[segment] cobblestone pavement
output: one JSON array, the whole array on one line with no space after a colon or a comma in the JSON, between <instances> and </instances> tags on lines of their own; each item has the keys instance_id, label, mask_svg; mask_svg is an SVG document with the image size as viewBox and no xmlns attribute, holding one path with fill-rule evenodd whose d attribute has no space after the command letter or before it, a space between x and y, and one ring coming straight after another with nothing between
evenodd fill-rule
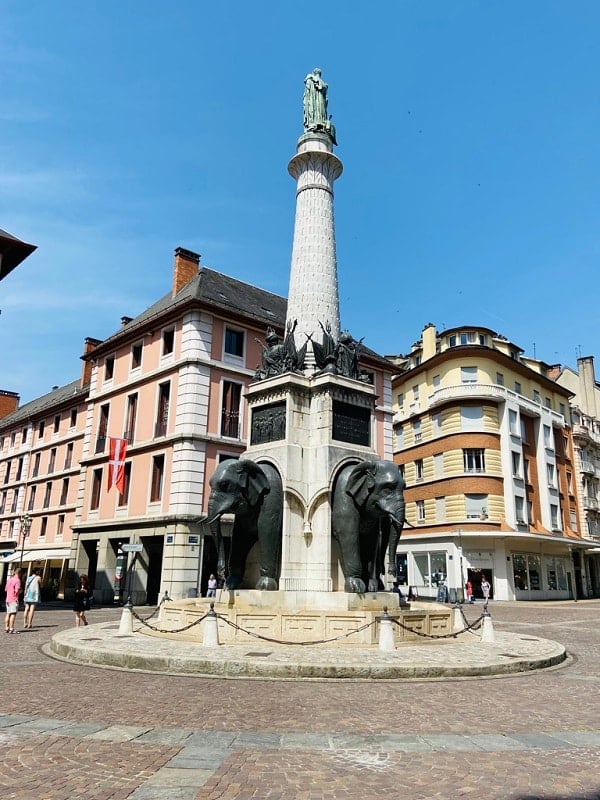
<instances>
[{"instance_id":1,"label":"cobblestone pavement","mask_svg":"<svg viewBox=\"0 0 600 800\"><path fill-rule=\"evenodd\" d=\"M125 672L78 666L46 658L41 648L55 632L73 625L72 612L61 608L39 609L35 629L5 638L0 654L0 788L4 800L122 800L247 800L251 798L319 800L369 800L392 794L411 800L464 797L516 800L600 800L600 600L557 603L501 603L490 605L495 629L539 636L565 643L572 657L568 666L514 677L365 682L229 680ZM90 611L91 622L117 621L121 613L116 608ZM464 609L471 620L478 617L480 607Z\"/></svg>"}]
</instances>

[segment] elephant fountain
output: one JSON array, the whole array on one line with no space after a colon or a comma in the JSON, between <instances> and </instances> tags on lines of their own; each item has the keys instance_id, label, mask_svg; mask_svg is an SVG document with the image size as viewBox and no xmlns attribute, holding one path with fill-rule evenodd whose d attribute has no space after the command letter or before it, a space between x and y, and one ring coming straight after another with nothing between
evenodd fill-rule
<instances>
[{"instance_id":1,"label":"elephant fountain","mask_svg":"<svg viewBox=\"0 0 600 800\"><path fill-rule=\"evenodd\" d=\"M208 504L208 521L215 540L218 556L217 574L227 589L240 588L243 579L248 553L257 540L260 548L260 577L255 589L276 590L278 586L283 508L283 492L281 479L276 469L267 463L259 465L248 459L228 459L219 465L210 480L211 491ZM235 514L229 559L226 565L223 540L220 528L221 516L227 513Z\"/></svg>"},{"instance_id":2,"label":"elephant fountain","mask_svg":"<svg viewBox=\"0 0 600 800\"><path fill-rule=\"evenodd\" d=\"M405 508L403 493L405 483L396 464L383 460L371 460L344 467L338 476L334 487L332 507L332 533L339 544L346 591L355 593L376 592L380 587L379 575L384 572L385 552L388 548L389 562L388 572L392 575L396 575L396 549L405 519Z\"/></svg>"}]
</instances>

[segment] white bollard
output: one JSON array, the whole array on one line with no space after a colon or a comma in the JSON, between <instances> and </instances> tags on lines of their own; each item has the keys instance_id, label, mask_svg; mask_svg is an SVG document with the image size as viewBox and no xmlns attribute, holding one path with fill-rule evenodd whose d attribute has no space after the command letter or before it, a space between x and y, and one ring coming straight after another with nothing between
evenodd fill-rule
<instances>
[{"instance_id":1,"label":"white bollard","mask_svg":"<svg viewBox=\"0 0 600 800\"><path fill-rule=\"evenodd\" d=\"M119 635L129 635L133 633L133 618L132 609L130 605L125 605L122 610L122 614L119 627Z\"/></svg>"},{"instance_id":2,"label":"white bollard","mask_svg":"<svg viewBox=\"0 0 600 800\"><path fill-rule=\"evenodd\" d=\"M455 605L453 608L453 626L452 630L456 633L464 631L465 627L465 623L464 619L460 605Z\"/></svg>"},{"instance_id":3,"label":"white bollard","mask_svg":"<svg viewBox=\"0 0 600 800\"><path fill-rule=\"evenodd\" d=\"M495 641L494 631L491 616L488 611L484 611L483 615L481 637L481 642L486 642L490 643Z\"/></svg>"},{"instance_id":4,"label":"white bollard","mask_svg":"<svg viewBox=\"0 0 600 800\"><path fill-rule=\"evenodd\" d=\"M380 619L379 632L379 650L387 652L394 651L395 649L393 623L387 612L387 608L384 608L384 616Z\"/></svg>"},{"instance_id":5,"label":"white bollard","mask_svg":"<svg viewBox=\"0 0 600 800\"><path fill-rule=\"evenodd\" d=\"M214 604L211 603L211 607L205 620L203 632L203 641L202 643L204 647L215 647L219 646L218 623L218 618L214 610Z\"/></svg>"}]
</instances>

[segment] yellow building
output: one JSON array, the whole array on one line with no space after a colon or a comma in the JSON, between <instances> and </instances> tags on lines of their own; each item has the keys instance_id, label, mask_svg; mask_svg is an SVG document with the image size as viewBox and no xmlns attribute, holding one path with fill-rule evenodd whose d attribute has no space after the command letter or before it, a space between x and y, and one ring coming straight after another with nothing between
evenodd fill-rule
<instances>
[{"instance_id":1,"label":"yellow building","mask_svg":"<svg viewBox=\"0 0 600 800\"><path fill-rule=\"evenodd\" d=\"M466 326L439 332L429 323L408 355L392 357L400 370L393 380L394 434L394 458L404 472L406 483L407 521L397 556L401 582L427 597L445 593L462 597L466 581L473 585L475 596L482 597L480 585L484 575L492 586L492 597L497 600L566 598L588 594L581 552L591 546L581 536L581 523L573 464L573 448L569 417L570 391L549 378L550 367L538 360L525 357L522 349L488 328Z\"/></svg>"}]
</instances>

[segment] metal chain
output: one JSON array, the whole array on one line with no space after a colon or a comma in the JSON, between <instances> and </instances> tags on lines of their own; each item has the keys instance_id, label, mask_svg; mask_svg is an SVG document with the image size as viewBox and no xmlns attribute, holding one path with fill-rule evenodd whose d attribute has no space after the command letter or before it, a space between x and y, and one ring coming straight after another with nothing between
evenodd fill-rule
<instances>
[{"instance_id":1,"label":"metal chain","mask_svg":"<svg viewBox=\"0 0 600 800\"><path fill-rule=\"evenodd\" d=\"M162 629L150 624L136 613L135 609L131 608L132 615L141 623L146 627L156 632L163 633L178 633L186 631L197 625L210 615L208 612L198 619L187 625L181 628L175 629Z\"/></svg>"},{"instance_id":2,"label":"metal chain","mask_svg":"<svg viewBox=\"0 0 600 800\"><path fill-rule=\"evenodd\" d=\"M483 615L470 626L468 622L466 628L460 631L456 631L448 634L429 634L410 628L394 618L390 618L393 623L399 627L407 631L423 638L434 639L439 639L454 638L464 632L471 629L476 629L475 626L479 627L478 623L482 625Z\"/></svg>"},{"instance_id":3,"label":"metal chain","mask_svg":"<svg viewBox=\"0 0 600 800\"><path fill-rule=\"evenodd\" d=\"M369 622L358 628L332 638L300 642L286 641L264 636L244 629L227 619L221 615L217 614L218 618L235 629L243 632L250 636L272 643L287 645L306 646L327 643L339 640L363 631L374 625L375 621Z\"/></svg>"}]
</instances>

